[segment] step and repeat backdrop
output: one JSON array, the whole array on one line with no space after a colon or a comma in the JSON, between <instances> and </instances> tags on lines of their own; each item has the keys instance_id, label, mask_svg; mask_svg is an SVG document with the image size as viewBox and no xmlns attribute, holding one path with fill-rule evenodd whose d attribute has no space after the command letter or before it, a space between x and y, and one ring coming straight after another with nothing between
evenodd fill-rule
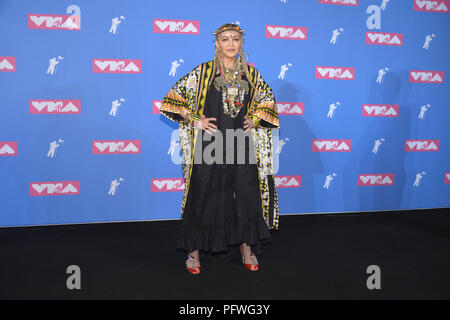
<instances>
[{"instance_id":1,"label":"step and repeat backdrop","mask_svg":"<svg viewBox=\"0 0 450 320\"><path fill-rule=\"evenodd\" d=\"M183 187L178 126L158 113L161 100L175 82L199 64L213 59L214 31L225 22L237 23L245 30L244 47L249 63L259 70L275 93L281 128L274 131L275 176L281 214L331 213L446 207L450 207L450 0L238 0L100 1L28 1L2 0L0 9L0 227L97 222L179 219Z\"/></svg>"}]
</instances>

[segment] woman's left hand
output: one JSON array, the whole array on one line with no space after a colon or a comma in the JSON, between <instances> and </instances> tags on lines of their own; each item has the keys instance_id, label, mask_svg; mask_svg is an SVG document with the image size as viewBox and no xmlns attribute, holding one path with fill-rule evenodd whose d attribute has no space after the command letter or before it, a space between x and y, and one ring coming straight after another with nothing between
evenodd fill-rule
<instances>
[{"instance_id":1,"label":"woman's left hand","mask_svg":"<svg viewBox=\"0 0 450 320\"><path fill-rule=\"evenodd\" d=\"M252 119L248 118L247 114L244 119L245 119L244 122L244 133L248 132L250 129L255 127L254 123Z\"/></svg>"}]
</instances>

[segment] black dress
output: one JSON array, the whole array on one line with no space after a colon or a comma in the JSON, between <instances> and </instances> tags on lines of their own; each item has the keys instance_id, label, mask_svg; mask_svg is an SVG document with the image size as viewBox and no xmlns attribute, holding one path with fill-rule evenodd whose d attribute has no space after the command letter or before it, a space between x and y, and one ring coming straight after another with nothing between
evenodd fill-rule
<instances>
[{"instance_id":1,"label":"black dress","mask_svg":"<svg viewBox=\"0 0 450 320\"><path fill-rule=\"evenodd\" d=\"M222 93L218 91L212 82L207 95L203 114L207 117L213 117L217 119L214 123L221 132L224 139L223 146L223 159L222 164L218 163L206 164L207 163L194 164L191 175L189 190L183 214L182 226L180 232L177 245L178 249L188 252L199 250L209 253L229 253L230 247L245 243L251 246L254 253L260 256L262 244L271 241L271 235L262 215L262 211L257 166L255 161L251 161L250 153L255 153L250 139L246 140L245 148L240 148L239 152L245 152L245 163L237 162L238 156L236 138L234 145L234 162L230 164L226 162L226 154L232 150L226 147L226 129L243 129L245 116L249 100L248 92L244 99L244 105L234 119L223 112ZM199 144L200 134L196 142L197 150L205 151L209 144L214 142L215 136L208 143L203 136L203 142ZM203 135L208 135L205 131L201 131Z\"/></svg>"}]
</instances>

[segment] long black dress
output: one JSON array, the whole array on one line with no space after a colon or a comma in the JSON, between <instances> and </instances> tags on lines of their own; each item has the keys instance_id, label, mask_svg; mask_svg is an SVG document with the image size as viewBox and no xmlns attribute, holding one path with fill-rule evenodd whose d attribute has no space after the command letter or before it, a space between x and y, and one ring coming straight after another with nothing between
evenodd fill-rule
<instances>
[{"instance_id":1,"label":"long black dress","mask_svg":"<svg viewBox=\"0 0 450 320\"><path fill-rule=\"evenodd\" d=\"M245 116L249 100L248 92L244 99L244 106L234 119L223 112L222 93L218 91L212 82L205 101L204 112L205 117L213 117L217 119L214 123L222 133L224 139L223 148L223 163L203 164L193 164L189 190L183 215L182 225L177 244L177 248L188 252L199 250L209 253L229 252L229 247L244 243L251 245L253 253L260 256L262 244L271 241L271 235L262 215L261 199L257 169L257 165L251 161L250 152L254 153L253 146L248 138L245 147L245 164L237 164L237 142L235 138L234 149L234 155L235 161L231 164L226 163L226 154L232 150L226 148L226 129L243 129ZM214 136L208 144L204 137L200 147L202 152L209 144L214 142ZM203 130L201 134L208 135ZM195 146L199 145L198 139Z\"/></svg>"}]
</instances>

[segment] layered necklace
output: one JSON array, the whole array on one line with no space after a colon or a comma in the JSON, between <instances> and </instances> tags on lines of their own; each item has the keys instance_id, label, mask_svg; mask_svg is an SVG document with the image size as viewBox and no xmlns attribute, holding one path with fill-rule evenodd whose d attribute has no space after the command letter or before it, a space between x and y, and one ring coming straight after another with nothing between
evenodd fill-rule
<instances>
[{"instance_id":1,"label":"layered necklace","mask_svg":"<svg viewBox=\"0 0 450 320\"><path fill-rule=\"evenodd\" d=\"M244 98L245 94L248 90L248 82L242 79L241 73L237 69L237 61L232 68L222 67L222 63L219 64L220 76L215 78L214 83L216 89L220 92L222 92L222 97L224 113L232 118L236 117L243 106Z\"/></svg>"}]
</instances>

